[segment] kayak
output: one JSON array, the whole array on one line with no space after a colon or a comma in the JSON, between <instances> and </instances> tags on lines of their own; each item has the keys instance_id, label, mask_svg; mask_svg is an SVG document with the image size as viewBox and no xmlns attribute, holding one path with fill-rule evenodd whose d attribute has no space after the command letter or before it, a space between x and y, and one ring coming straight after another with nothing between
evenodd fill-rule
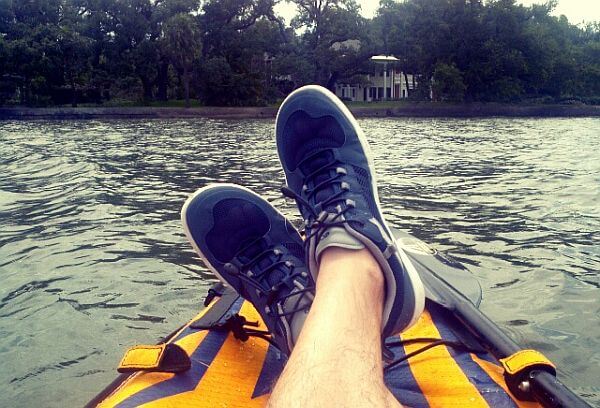
<instances>
[{"instance_id":1,"label":"kayak","mask_svg":"<svg viewBox=\"0 0 600 408\"><path fill-rule=\"evenodd\" d=\"M412 407L589 407L583 400L557 380L555 365L536 350L523 350L478 309L482 299L482 292L478 281L459 263L408 234L396 231L396 239L402 254L409 258L421 276L426 289L426 309L417 323L402 334L385 340L385 379L387 386L401 404ZM265 326L256 310L233 290L220 283L209 290L203 310L156 345L137 345L126 351L118 369L121 374L89 403L87 407L242 407L263 407L268 400L270 392L285 364L286 358L271 341Z\"/></svg>"}]
</instances>

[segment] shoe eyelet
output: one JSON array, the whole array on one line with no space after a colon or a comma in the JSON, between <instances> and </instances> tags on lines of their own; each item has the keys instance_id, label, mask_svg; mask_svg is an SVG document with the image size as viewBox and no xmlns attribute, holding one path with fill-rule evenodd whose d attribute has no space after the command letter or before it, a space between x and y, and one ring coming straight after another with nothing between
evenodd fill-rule
<instances>
[{"instance_id":1,"label":"shoe eyelet","mask_svg":"<svg viewBox=\"0 0 600 408\"><path fill-rule=\"evenodd\" d=\"M338 167L337 169L336 167L336 173L339 174L343 175L347 175L347 173L346 169L342 167Z\"/></svg>"},{"instance_id":2,"label":"shoe eyelet","mask_svg":"<svg viewBox=\"0 0 600 408\"><path fill-rule=\"evenodd\" d=\"M233 275L238 275L240 271L239 271L238 267L231 263L227 263L223 265L223 267L225 271L226 272Z\"/></svg>"},{"instance_id":3,"label":"shoe eyelet","mask_svg":"<svg viewBox=\"0 0 600 408\"><path fill-rule=\"evenodd\" d=\"M350 190L350 186L347 182L344 182L340 183L340 185L341 189L345 191L349 191Z\"/></svg>"}]
</instances>

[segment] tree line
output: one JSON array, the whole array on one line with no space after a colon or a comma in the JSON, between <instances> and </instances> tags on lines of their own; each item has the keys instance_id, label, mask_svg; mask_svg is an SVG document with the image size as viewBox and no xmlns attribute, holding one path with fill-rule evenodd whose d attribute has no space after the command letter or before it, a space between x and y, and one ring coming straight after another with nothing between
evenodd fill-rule
<instances>
[{"instance_id":1,"label":"tree line","mask_svg":"<svg viewBox=\"0 0 600 408\"><path fill-rule=\"evenodd\" d=\"M336 83L367 83L375 67L368 59L375 54L395 55L398 59L398 68L419 79L409 98L455 101L539 101L578 100L591 103L600 103L600 22L576 26L565 18L550 15L558 1L525 7L512 0L381 0L376 16L370 20L361 16L359 7L354 0L286 0L297 7L297 15L288 25L274 10L278 0L0 0L0 104L21 104L35 106L88 103L163 103L169 100L193 100L206 105L262 105L275 102L300 85L317 82L332 89Z\"/></svg>"}]
</instances>

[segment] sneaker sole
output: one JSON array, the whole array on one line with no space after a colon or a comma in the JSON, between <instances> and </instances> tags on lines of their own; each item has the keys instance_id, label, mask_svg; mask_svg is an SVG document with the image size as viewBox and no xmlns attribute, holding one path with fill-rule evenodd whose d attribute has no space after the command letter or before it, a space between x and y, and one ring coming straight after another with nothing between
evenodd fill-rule
<instances>
[{"instance_id":1,"label":"sneaker sole","mask_svg":"<svg viewBox=\"0 0 600 408\"><path fill-rule=\"evenodd\" d=\"M187 198L183 206L180 213L181 220L186 237L192 246L197 255L200 257L206 267L226 286L231 287L229 283L212 265L208 258L198 246L193 238L187 222L187 211L189 206L199 195L211 190L228 187L244 191L257 198L258 200L265 201L263 198L248 188L232 183L213 183L199 189ZM288 349L289 350L293 349L293 344L291 342L291 329L288 323L285 319L281 319L282 322L288 335L286 336ZM284 219L286 218L279 210L272 206L271 207L276 213Z\"/></svg>"},{"instance_id":2,"label":"sneaker sole","mask_svg":"<svg viewBox=\"0 0 600 408\"><path fill-rule=\"evenodd\" d=\"M199 195L211 190L224 187L228 187L242 190L246 192L260 200L264 201L264 198L263 198L248 188L232 183L212 183L199 189L190 195L184 204L181 210L180 215L181 220L186 237L192 246L197 255L201 258L206 267L218 277L220 281L224 283L226 286L230 286L226 279L214 268L206 256L198 246L193 238L187 222L187 211L189 206ZM286 217L274 207L273 208L282 218Z\"/></svg>"}]
</instances>

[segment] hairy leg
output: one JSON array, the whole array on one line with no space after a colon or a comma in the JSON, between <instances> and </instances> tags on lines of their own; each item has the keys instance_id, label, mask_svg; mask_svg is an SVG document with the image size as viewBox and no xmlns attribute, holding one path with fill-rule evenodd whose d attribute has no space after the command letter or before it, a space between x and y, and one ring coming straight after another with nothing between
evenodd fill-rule
<instances>
[{"instance_id":1,"label":"hairy leg","mask_svg":"<svg viewBox=\"0 0 600 408\"><path fill-rule=\"evenodd\" d=\"M325 250L321 258L315 298L298 340L286 366L272 393L269 403L269 407L396 407L401 406L384 385L381 340L382 313L384 296L384 278L379 266L368 250L350 250L332 247Z\"/></svg>"}]
</instances>

